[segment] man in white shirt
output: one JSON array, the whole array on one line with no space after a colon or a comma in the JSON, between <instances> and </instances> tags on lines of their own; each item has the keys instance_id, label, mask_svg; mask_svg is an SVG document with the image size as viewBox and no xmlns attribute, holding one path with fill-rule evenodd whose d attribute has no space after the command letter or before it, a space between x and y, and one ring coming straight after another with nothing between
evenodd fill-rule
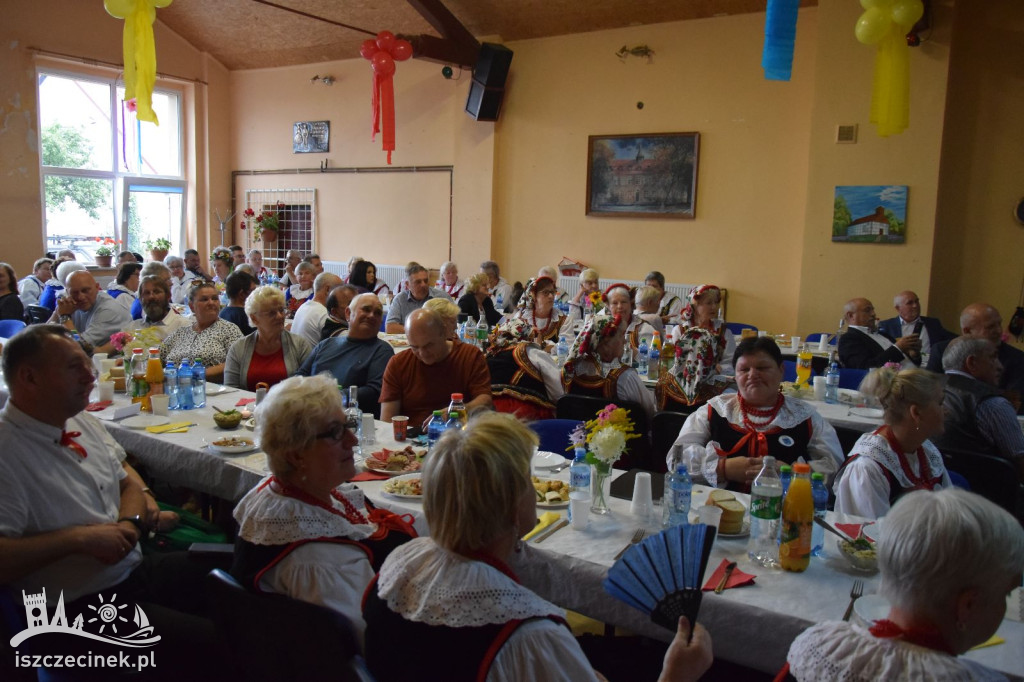
<instances>
[{"instance_id":1,"label":"man in white shirt","mask_svg":"<svg viewBox=\"0 0 1024 682\"><path fill-rule=\"evenodd\" d=\"M661 295L658 312L663 324L681 324L681 312L684 304L681 298L665 290L665 277L660 271L650 271L645 278L645 285L653 287L659 291Z\"/></svg>"},{"instance_id":2,"label":"man in white shirt","mask_svg":"<svg viewBox=\"0 0 1024 682\"><path fill-rule=\"evenodd\" d=\"M291 328L291 332L306 337L314 347L320 342L322 329L328 316L326 305L329 293L334 287L339 286L343 283L339 276L328 272L323 272L316 276L313 285L314 295L301 305L296 312Z\"/></svg>"},{"instance_id":3,"label":"man in white shirt","mask_svg":"<svg viewBox=\"0 0 1024 682\"><path fill-rule=\"evenodd\" d=\"M68 330L75 329L85 341L95 347L107 343L111 335L126 328L132 319L129 311L119 304L108 294L100 289L99 285L89 272L80 270L73 273L67 278L67 289L68 295L59 299L54 314L49 321L61 323Z\"/></svg>"},{"instance_id":4,"label":"man in white shirt","mask_svg":"<svg viewBox=\"0 0 1024 682\"><path fill-rule=\"evenodd\" d=\"M894 308L899 315L877 323L880 332L894 339L913 334L917 334L920 338L922 353L928 353L932 346L954 338L955 334L943 328L941 322L936 318L921 315L921 301L915 292L907 290L901 292L894 297Z\"/></svg>"},{"instance_id":5,"label":"man in white shirt","mask_svg":"<svg viewBox=\"0 0 1024 682\"><path fill-rule=\"evenodd\" d=\"M919 366L921 359L921 343L918 334L907 335L895 340L877 331L877 317L872 303L867 298L857 298L849 300L844 308L844 316L848 329L840 338L838 345L839 358L844 368L867 369L879 367L888 362L900 363L905 369Z\"/></svg>"}]
</instances>

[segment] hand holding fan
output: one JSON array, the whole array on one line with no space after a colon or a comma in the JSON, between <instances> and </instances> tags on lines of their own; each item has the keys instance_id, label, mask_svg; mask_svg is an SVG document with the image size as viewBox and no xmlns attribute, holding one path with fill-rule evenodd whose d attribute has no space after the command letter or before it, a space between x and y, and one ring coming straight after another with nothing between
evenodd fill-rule
<instances>
[{"instance_id":1,"label":"hand holding fan","mask_svg":"<svg viewBox=\"0 0 1024 682\"><path fill-rule=\"evenodd\" d=\"M672 631L676 629L679 616L686 615L692 627L695 623L702 597L701 585L716 532L715 528L702 524L671 527L631 547L610 569L604 583L605 590L614 597L649 614L653 622Z\"/></svg>"}]
</instances>

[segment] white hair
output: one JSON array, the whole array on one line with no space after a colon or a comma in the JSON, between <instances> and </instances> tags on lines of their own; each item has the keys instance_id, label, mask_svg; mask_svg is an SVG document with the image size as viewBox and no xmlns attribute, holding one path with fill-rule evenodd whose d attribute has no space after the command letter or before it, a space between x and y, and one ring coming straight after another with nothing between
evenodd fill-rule
<instances>
[{"instance_id":1,"label":"white hair","mask_svg":"<svg viewBox=\"0 0 1024 682\"><path fill-rule=\"evenodd\" d=\"M440 267L439 273L443 276L449 269L453 267L457 269L457 264L452 261L445 261Z\"/></svg>"},{"instance_id":2,"label":"white hair","mask_svg":"<svg viewBox=\"0 0 1024 682\"><path fill-rule=\"evenodd\" d=\"M287 379L272 387L257 411L257 433L261 446L267 455L270 469L276 475L289 474L292 468L288 461L290 455L311 449L317 433L327 426L342 408L342 402L336 379L328 373L308 377L296 376Z\"/></svg>"},{"instance_id":3,"label":"white hair","mask_svg":"<svg viewBox=\"0 0 1024 682\"><path fill-rule=\"evenodd\" d=\"M964 370L968 359L972 357L979 357L994 348L992 342L984 338L960 336L952 339L946 348L942 356L942 364L943 370Z\"/></svg>"},{"instance_id":4,"label":"white hair","mask_svg":"<svg viewBox=\"0 0 1024 682\"><path fill-rule=\"evenodd\" d=\"M85 265L76 261L66 261L58 265L55 275L57 279L62 285L67 286L66 280L73 272L85 270L87 269Z\"/></svg>"},{"instance_id":5,"label":"white hair","mask_svg":"<svg viewBox=\"0 0 1024 682\"><path fill-rule=\"evenodd\" d=\"M550 278L555 281L557 281L558 275L557 271L554 267L549 265L546 265L541 267L538 271L538 277L546 276Z\"/></svg>"},{"instance_id":6,"label":"white hair","mask_svg":"<svg viewBox=\"0 0 1024 682\"><path fill-rule=\"evenodd\" d=\"M582 271L579 275L579 282L582 284L589 281L599 281L600 277L598 272L591 268L587 268Z\"/></svg>"},{"instance_id":7,"label":"white hair","mask_svg":"<svg viewBox=\"0 0 1024 682\"><path fill-rule=\"evenodd\" d=\"M635 304L638 306L648 303L661 300L662 296L661 292L654 287L648 286L644 286L637 289L635 296Z\"/></svg>"},{"instance_id":8,"label":"white hair","mask_svg":"<svg viewBox=\"0 0 1024 682\"><path fill-rule=\"evenodd\" d=\"M247 315L251 318L263 308L267 305L271 305L275 307L284 307L285 303L285 296L277 287L268 285L258 287L252 291L246 299L244 305L244 309Z\"/></svg>"}]
</instances>

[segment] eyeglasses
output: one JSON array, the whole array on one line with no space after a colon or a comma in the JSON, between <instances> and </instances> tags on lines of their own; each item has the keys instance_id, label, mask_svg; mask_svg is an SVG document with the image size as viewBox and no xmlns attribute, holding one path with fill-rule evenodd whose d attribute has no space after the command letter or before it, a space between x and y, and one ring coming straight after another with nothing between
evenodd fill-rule
<instances>
[{"instance_id":1,"label":"eyeglasses","mask_svg":"<svg viewBox=\"0 0 1024 682\"><path fill-rule=\"evenodd\" d=\"M261 311L259 314L269 318L279 315L286 316L288 312L287 308L281 307L283 308L276 308L268 310Z\"/></svg>"},{"instance_id":2,"label":"eyeglasses","mask_svg":"<svg viewBox=\"0 0 1024 682\"><path fill-rule=\"evenodd\" d=\"M539 296L554 296L556 291L548 289L538 291L536 295Z\"/></svg>"},{"instance_id":3,"label":"eyeglasses","mask_svg":"<svg viewBox=\"0 0 1024 682\"><path fill-rule=\"evenodd\" d=\"M337 442L342 442L347 431L355 433L359 423L352 417L343 423L336 423L330 427L327 431L315 435L315 439L331 439Z\"/></svg>"}]
</instances>

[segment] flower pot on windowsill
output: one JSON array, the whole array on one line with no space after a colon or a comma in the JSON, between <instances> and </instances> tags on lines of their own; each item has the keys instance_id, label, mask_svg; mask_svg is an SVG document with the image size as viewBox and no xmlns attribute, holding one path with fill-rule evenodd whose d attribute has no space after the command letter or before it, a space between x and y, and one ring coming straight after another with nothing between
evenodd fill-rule
<instances>
[{"instance_id":1,"label":"flower pot on windowsill","mask_svg":"<svg viewBox=\"0 0 1024 682\"><path fill-rule=\"evenodd\" d=\"M168 253L168 249L150 249L150 255L152 260L162 262Z\"/></svg>"},{"instance_id":2,"label":"flower pot on windowsill","mask_svg":"<svg viewBox=\"0 0 1024 682\"><path fill-rule=\"evenodd\" d=\"M261 234L262 239L264 243L271 243L276 241L278 237L278 232L275 230L264 229Z\"/></svg>"},{"instance_id":3,"label":"flower pot on windowsill","mask_svg":"<svg viewBox=\"0 0 1024 682\"><path fill-rule=\"evenodd\" d=\"M95 255L94 260L97 267L103 268L107 268L111 267L113 255Z\"/></svg>"}]
</instances>

